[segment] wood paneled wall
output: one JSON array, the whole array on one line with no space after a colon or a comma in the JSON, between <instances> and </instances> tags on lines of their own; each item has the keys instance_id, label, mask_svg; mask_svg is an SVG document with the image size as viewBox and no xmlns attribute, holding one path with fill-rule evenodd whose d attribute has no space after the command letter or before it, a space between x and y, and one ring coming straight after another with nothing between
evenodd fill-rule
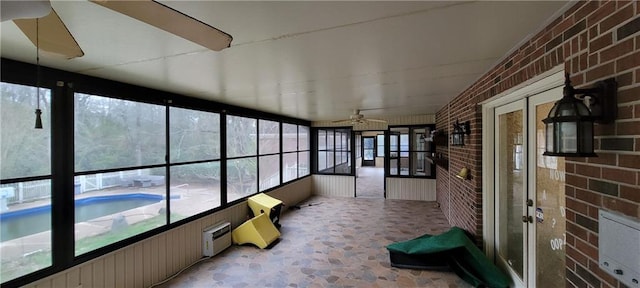
<instances>
[{"instance_id":1,"label":"wood paneled wall","mask_svg":"<svg viewBox=\"0 0 640 288\"><path fill-rule=\"evenodd\" d=\"M436 180L434 179L401 178L386 178L387 199L413 200L428 201L436 201Z\"/></svg>"},{"instance_id":2,"label":"wood paneled wall","mask_svg":"<svg viewBox=\"0 0 640 288\"><path fill-rule=\"evenodd\" d=\"M238 226L245 221L249 210L245 201L221 211L201 218L108 254L38 281L30 284L26 287L42 288L47 287L93 288L106 287L132 288L147 287L165 279L198 260L202 257L202 230L218 222L227 221L231 222L232 228ZM312 177L307 177L270 192L268 194L283 201L288 205L293 205L308 198L311 194Z\"/></svg>"},{"instance_id":3,"label":"wood paneled wall","mask_svg":"<svg viewBox=\"0 0 640 288\"><path fill-rule=\"evenodd\" d=\"M355 176L329 175L313 175L312 192L315 195L335 197L354 197L355 193Z\"/></svg>"}]
</instances>

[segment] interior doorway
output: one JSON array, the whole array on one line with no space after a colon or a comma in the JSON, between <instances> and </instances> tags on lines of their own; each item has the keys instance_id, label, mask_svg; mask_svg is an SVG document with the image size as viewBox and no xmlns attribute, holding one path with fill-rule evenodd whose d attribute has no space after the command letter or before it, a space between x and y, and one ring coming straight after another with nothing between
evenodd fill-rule
<instances>
[{"instance_id":1,"label":"interior doorway","mask_svg":"<svg viewBox=\"0 0 640 288\"><path fill-rule=\"evenodd\" d=\"M384 171L385 131L362 131L360 137L356 137L361 150L356 154L362 156L356 159L356 197L363 198L385 198L384 175Z\"/></svg>"}]
</instances>

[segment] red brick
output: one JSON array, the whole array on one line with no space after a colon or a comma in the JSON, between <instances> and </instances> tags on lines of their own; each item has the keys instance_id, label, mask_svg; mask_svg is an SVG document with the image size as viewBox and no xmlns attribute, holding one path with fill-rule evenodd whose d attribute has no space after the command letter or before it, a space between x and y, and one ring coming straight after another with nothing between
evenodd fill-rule
<instances>
[{"instance_id":1,"label":"red brick","mask_svg":"<svg viewBox=\"0 0 640 288\"><path fill-rule=\"evenodd\" d=\"M574 38L570 41L571 45L571 54L577 54L577 53L579 50L578 38Z\"/></svg>"},{"instance_id":2,"label":"red brick","mask_svg":"<svg viewBox=\"0 0 640 288\"><path fill-rule=\"evenodd\" d=\"M587 1L586 4L576 11L574 15L576 19L582 19L596 10L599 6L599 1Z\"/></svg>"},{"instance_id":3,"label":"red brick","mask_svg":"<svg viewBox=\"0 0 640 288\"><path fill-rule=\"evenodd\" d=\"M586 165L576 164L575 169L576 167L576 174L590 177L597 178L601 177L601 168L599 167Z\"/></svg>"},{"instance_id":4,"label":"red brick","mask_svg":"<svg viewBox=\"0 0 640 288\"><path fill-rule=\"evenodd\" d=\"M635 186L636 182L636 172L634 171L610 168L602 168L603 179L610 180L617 182L630 184Z\"/></svg>"},{"instance_id":5,"label":"red brick","mask_svg":"<svg viewBox=\"0 0 640 288\"><path fill-rule=\"evenodd\" d=\"M636 169L640 169L640 155L628 155L624 154L626 155L619 155L619 166L622 167L632 168ZM636 147L638 143L636 141Z\"/></svg>"},{"instance_id":6,"label":"red brick","mask_svg":"<svg viewBox=\"0 0 640 288\"><path fill-rule=\"evenodd\" d=\"M600 53L600 61L604 62L608 62L610 60L620 57L633 51L634 49L634 39L629 39L619 43L612 47L608 48L604 50Z\"/></svg>"},{"instance_id":7,"label":"red brick","mask_svg":"<svg viewBox=\"0 0 640 288\"><path fill-rule=\"evenodd\" d=\"M594 135L599 136L611 135L615 135L615 128L616 130L615 122L614 122L607 124L597 123L594 127Z\"/></svg>"},{"instance_id":8,"label":"red brick","mask_svg":"<svg viewBox=\"0 0 640 288\"><path fill-rule=\"evenodd\" d=\"M599 237L594 233L588 233L588 243L592 245L597 247L599 245L598 242Z\"/></svg>"},{"instance_id":9,"label":"red brick","mask_svg":"<svg viewBox=\"0 0 640 288\"><path fill-rule=\"evenodd\" d=\"M595 247L580 239L586 239L586 237L584 238L577 238L576 241L576 249L580 252L581 252L590 258L596 260L597 262L599 258L598 251Z\"/></svg>"},{"instance_id":10,"label":"red brick","mask_svg":"<svg viewBox=\"0 0 640 288\"><path fill-rule=\"evenodd\" d=\"M575 246L575 237L571 234L564 234L566 235L566 239L565 240L567 245L570 245Z\"/></svg>"},{"instance_id":11,"label":"red brick","mask_svg":"<svg viewBox=\"0 0 640 288\"><path fill-rule=\"evenodd\" d=\"M618 94L618 104L637 101L640 100L640 86L629 89L619 90L617 94Z\"/></svg>"},{"instance_id":12,"label":"red brick","mask_svg":"<svg viewBox=\"0 0 640 288\"><path fill-rule=\"evenodd\" d=\"M634 117L636 118L640 118L640 105L634 105Z\"/></svg>"},{"instance_id":13,"label":"red brick","mask_svg":"<svg viewBox=\"0 0 640 288\"><path fill-rule=\"evenodd\" d=\"M608 209L616 211L632 217L640 217L640 206L636 203L628 202L618 198L608 197L604 197L603 202L603 206Z\"/></svg>"},{"instance_id":14,"label":"red brick","mask_svg":"<svg viewBox=\"0 0 640 288\"><path fill-rule=\"evenodd\" d=\"M613 42L613 34L614 33L610 32L608 33L603 35L589 42L589 53L594 53L608 46L610 46Z\"/></svg>"},{"instance_id":15,"label":"red brick","mask_svg":"<svg viewBox=\"0 0 640 288\"><path fill-rule=\"evenodd\" d=\"M599 157L592 157L588 158L589 163L601 164L606 165L610 165L615 166L617 161L617 159L616 154L606 153L597 153Z\"/></svg>"},{"instance_id":16,"label":"red brick","mask_svg":"<svg viewBox=\"0 0 640 288\"><path fill-rule=\"evenodd\" d=\"M598 193L580 189L576 189L575 193L576 195L576 199L578 199L586 202L596 206L601 206L602 204L602 196Z\"/></svg>"},{"instance_id":17,"label":"red brick","mask_svg":"<svg viewBox=\"0 0 640 288\"><path fill-rule=\"evenodd\" d=\"M631 119L633 118L634 110L632 105L628 106L618 107L617 115L617 119Z\"/></svg>"},{"instance_id":18,"label":"red brick","mask_svg":"<svg viewBox=\"0 0 640 288\"><path fill-rule=\"evenodd\" d=\"M589 27L594 25L607 16L612 14L615 10L615 1L611 1L607 3L606 3L601 6L593 13L587 17L587 26Z\"/></svg>"},{"instance_id":19,"label":"red brick","mask_svg":"<svg viewBox=\"0 0 640 288\"><path fill-rule=\"evenodd\" d=\"M592 218L597 219L599 216L599 210L598 208L593 206L589 206L588 212L588 216Z\"/></svg>"},{"instance_id":20,"label":"red brick","mask_svg":"<svg viewBox=\"0 0 640 288\"><path fill-rule=\"evenodd\" d=\"M566 212L565 217L567 221L570 221L575 222L575 220L576 216L575 218L576 213L575 212L570 210L566 210Z\"/></svg>"},{"instance_id":21,"label":"red brick","mask_svg":"<svg viewBox=\"0 0 640 288\"><path fill-rule=\"evenodd\" d=\"M608 77L609 77L614 74L615 69L613 60L612 62L606 63L588 71L587 70L585 82L590 82Z\"/></svg>"},{"instance_id":22,"label":"red brick","mask_svg":"<svg viewBox=\"0 0 640 288\"><path fill-rule=\"evenodd\" d=\"M567 221L566 226L566 231L567 233L572 235L577 239L586 239L587 237L588 230L570 221Z\"/></svg>"},{"instance_id":23,"label":"red brick","mask_svg":"<svg viewBox=\"0 0 640 288\"><path fill-rule=\"evenodd\" d=\"M616 72L622 72L629 69L636 68L640 66L640 51L631 54L617 60L616 63Z\"/></svg>"},{"instance_id":24,"label":"red brick","mask_svg":"<svg viewBox=\"0 0 640 288\"><path fill-rule=\"evenodd\" d=\"M624 199L632 201L638 203L640 203L640 188L637 186L632 187L630 186L620 185L620 197Z\"/></svg>"},{"instance_id":25,"label":"red brick","mask_svg":"<svg viewBox=\"0 0 640 288\"><path fill-rule=\"evenodd\" d=\"M570 198L566 198L566 207L573 210L574 211L580 213L584 215L588 215L588 205L582 202L580 202Z\"/></svg>"},{"instance_id":26,"label":"red brick","mask_svg":"<svg viewBox=\"0 0 640 288\"><path fill-rule=\"evenodd\" d=\"M616 127L617 135L640 135L640 121L633 121L629 122L618 122Z\"/></svg>"},{"instance_id":27,"label":"red brick","mask_svg":"<svg viewBox=\"0 0 640 288\"><path fill-rule=\"evenodd\" d=\"M636 138L635 145L635 151L640 151L640 138L638 138L637 140Z\"/></svg>"},{"instance_id":28,"label":"red brick","mask_svg":"<svg viewBox=\"0 0 640 288\"><path fill-rule=\"evenodd\" d=\"M600 31L603 32L607 31L615 26L622 23L634 16L634 10L632 5L628 5L621 9L605 19L600 23Z\"/></svg>"},{"instance_id":29,"label":"red brick","mask_svg":"<svg viewBox=\"0 0 640 288\"><path fill-rule=\"evenodd\" d=\"M567 185L571 185L577 187L586 189L587 185L587 179L583 177L578 176L573 174L566 174L566 179L565 177L566 183Z\"/></svg>"},{"instance_id":30,"label":"red brick","mask_svg":"<svg viewBox=\"0 0 640 288\"><path fill-rule=\"evenodd\" d=\"M554 37L560 35L566 30L571 27L574 23L574 21L573 17L568 17L558 24L553 27L552 32L552 36Z\"/></svg>"},{"instance_id":31,"label":"red brick","mask_svg":"<svg viewBox=\"0 0 640 288\"><path fill-rule=\"evenodd\" d=\"M633 79L633 72L630 71L621 75L617 75L616 77L616 81L618 84L618 89L622 88L626 86L632 85L634 80Z\"/></svg>"},{"instance_id":32,"label":"red brick","mask_svg":"<svg viewBox=\"0 0 640 288\"><path fill-rule=\"evenodd\" d=\"M583 71L587 69L588 65L588 54L586 53L584 53L579 56L580 62L579 60L580 66L580 71Z\"/></svg>"},{"instance_id":33,"label":"red brick","mask_svg":"<svg viewBox=\"0 0 640 288\"><path fill-rule=\"evenodd\" d=\"M587 264L588 266L588 258L584 254L580 252L575 248L571 247L567 245L567 256L575 263L581 264L586 266Z\"/></svg>"}]
</instances>

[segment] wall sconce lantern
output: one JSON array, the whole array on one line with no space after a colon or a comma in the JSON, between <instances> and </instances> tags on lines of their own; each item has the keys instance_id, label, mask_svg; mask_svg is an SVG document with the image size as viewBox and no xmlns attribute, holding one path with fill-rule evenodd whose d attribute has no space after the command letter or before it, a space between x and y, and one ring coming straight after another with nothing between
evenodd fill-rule
<instances>
[{"instance_id":1,"label":"wall sconce lantern","mask_svg":"<svg viewBox=\"0 0 640 288\"><path fill-rule=\"evenodd\" d=\"M454 128L452 134L451 132L452 138L452 146L464 146L464 135L470 135L470 121L466 121L462 123L459 123L457 119L454 124Z\"/></svg>"},{"instance_id":2,"label":"wall sconce lantern","mask_svg":"<svg viewBox=\"0 0 640 288\"><path fill-rule=\"evenodd\" d=\"M563 92L563 98L557 101L550 111L547 118L542 120L545 124L546 142L544 156L574 157L592 157L597 156L594 152L594 134L593 130L594 122L603 123L610 123L616 119L617 107L617 84L613 78L598 82L594 88L578 89L573 88L568 74L566 74L565 85Z\"/></svg>"},{"instance_id":3,"label":"wall sconce lantern","mask_svg":"<svg viewBox=\"0 0 640 288\"><path fill-rule=\"evenodd\" d=\"M463 167L457 175L456 173L456 177L460 179L464 180L468 179L469 175L469 170L467 169L469 168Z\"/></svg>"}]
</instances>

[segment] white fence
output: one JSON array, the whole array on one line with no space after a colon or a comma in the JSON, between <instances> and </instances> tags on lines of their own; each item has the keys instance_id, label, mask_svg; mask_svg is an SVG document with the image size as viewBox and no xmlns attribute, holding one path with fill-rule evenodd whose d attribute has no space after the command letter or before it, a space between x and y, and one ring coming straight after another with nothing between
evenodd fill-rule
<instances>
[{"instance_id":1,"label":"white fence","mask_svg":"<svg viewBox=\"0 0 640 288\"><path fill-rule=\"evenodd\" d=\"M78 194L93 191L120 186L132 186L133 180L141 176L151 175L148 169L137 170L123 171L108 173L101 173L88 175L84 175L75 177L74 194ZM13 188L13 197L6 197L6 204L14 204L49 198L51 197L51 180L50 179L40 180L7 184L0 185L0 188Z\"/></svg>"}]
</instances>

